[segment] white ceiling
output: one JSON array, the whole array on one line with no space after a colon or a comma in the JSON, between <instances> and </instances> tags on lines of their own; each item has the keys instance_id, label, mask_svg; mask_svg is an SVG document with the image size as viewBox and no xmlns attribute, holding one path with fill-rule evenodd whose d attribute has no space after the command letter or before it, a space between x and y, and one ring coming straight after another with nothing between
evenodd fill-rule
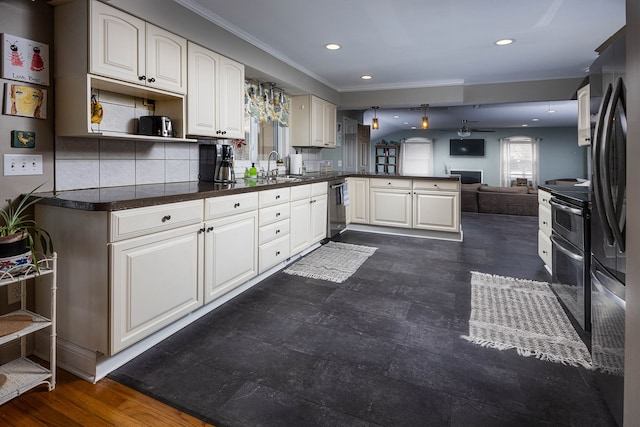
<instances>
[{"instance_id":1,"label":"white ceiling","mask_svg":"<svg viewBox=\"0 0 640 427\"><path fill-rule=\"evenodd\" d=\"M174 0L339 92L451 85L459 85L586 77L590 65L597 56L595 49L625 24L625 0L548 0L526 1L502 0L376 0L358 1L330 0L316 1L294 0ZM447 112L456 124L462 119L477 120L482 127L514 127L530 121L547 104L543 103L530 110L521 105L502 109L500 113L513 118L515 125L478 116L491 108L452 107ZM387 111L383 108L376 113L386 121L399 112ZM498 47L493 42L504 38L512 38L516 41L508 46ZM338 43L343 47L335 52L323 48L326 43ZM571 121L575 122L577 108L574 100L570 104ZM561 112L552 119L550 114L544 117L558 124L563 116ZM433 126L437 126L435 109L429 115ZM359 77L365 74L373 75L373 79L365 81ZM422 112L413 112L418 122Z\"/></svg>"}]
</instances>

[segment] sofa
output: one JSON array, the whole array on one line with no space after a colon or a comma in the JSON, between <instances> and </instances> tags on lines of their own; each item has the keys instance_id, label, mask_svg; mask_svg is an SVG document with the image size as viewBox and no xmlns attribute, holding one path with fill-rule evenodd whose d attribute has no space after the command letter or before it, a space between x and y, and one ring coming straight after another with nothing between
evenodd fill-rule
<instances>
[{"instance_id":1,"label":"sofa","mask_svg":"<svg viewBox=\"0 0 640 427\"><path fill-rule=\"evenodd\" d=\"M538 216L538 199L537 190L524 186L502 187L489 186L478 183L472 184L461 184L461 208L462 212L473 212L499 214L517 215Z\"/></svg>"}]
</instances>

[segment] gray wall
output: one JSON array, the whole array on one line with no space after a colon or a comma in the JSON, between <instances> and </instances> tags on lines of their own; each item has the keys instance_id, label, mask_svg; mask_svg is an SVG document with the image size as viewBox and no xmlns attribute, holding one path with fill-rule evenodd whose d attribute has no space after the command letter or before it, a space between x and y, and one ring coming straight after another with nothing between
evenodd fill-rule
<instances>
[{"instance_id":1,"label":"gray wall","mask_svg":"<svg viewBox=\"0 0 640 427\"><path fill-rule=\"evenodd\" d=\"M640 28L637 24L640 20L640 2L636 0L627 0L627 22L634 24L627 26L627 52L626 56L627 72L627 115L628 119L627 176L628 187L627 196L627 260L626 313L625 378L625 393L624 426L636 426L640 424L640 262L640 220L640 192L636 187L640 181L640 169L636 166L640 158L640 89Z\"/></svg>"},{"instance_id":2,"label":"gray wall","mask_svg":"<svg viewBox=\"0 0 640 427\"><path fill-rule=\"evenodd\" d=\"M499 129L492 133L481 133L473 134L471 138L485 138L485 157L450 157L449 152L449 140L458 136L453 132L410 130L386 136L384 141L397 141L403 138L418 137L435 138L434 151L434 174L445 174L445 165L454 169L481 169L484 173L484 183L491 185L500 185L500 146L499 139L512 136L524 136L542 138L539 147L539 183L543 183L547 180L559 178L587 178L587 163L588 149L577 145L577 128L566 128ZM372 138L372 146L381 140Z\"/></svg>"},{"instance_id":3,"label":"gray wall","mask_svg":"<svg viewBox=\"0 0 640 427\"><path fill-rule=\"evenodd\" d=\"M53 72L50 76L50 86L37 86L47 91L47 119L39 119L0 114L0 161L5 154L43 154L43 175L27 176L4 176L4 169L0 177L0 204L4 205L5 198L15 199L22 193L27 193L42 183L41 191L54 189L53 166L54 145L53 108L54 91L53 86ZM48 44L49 48L49 58L43 58L46 66L51 68L53 64L53 14L52 7L40 1L36 2L20 0L2 0L0 4L0 32ZM11 130L35 131L36 135L36 148L11 148ZM13 81L0 79L0 98L4 103L5 91L5 83ZM28 60L28 52L23 52L23 60Z\"/></svg>"}]
</instances>

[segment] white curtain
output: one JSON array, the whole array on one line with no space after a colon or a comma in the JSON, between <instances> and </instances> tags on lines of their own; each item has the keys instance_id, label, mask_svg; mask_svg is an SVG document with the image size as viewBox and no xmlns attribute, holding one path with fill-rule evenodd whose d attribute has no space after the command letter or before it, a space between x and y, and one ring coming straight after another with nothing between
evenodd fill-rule
<instances>
[{"instance_id":1,"label":"white curtain","mask_svg":"<svg viewBox=\"0 0 640 427\"><path fill-rule=\"evenodd\" d=\"M402 143L401 150L401 174L408 175L429 176L433 175L434 166L433 157L433 139L425 138L408 138Z\"/></svg>"},{"instance_id":2,"label":"white curtain","mask_svg":"<svg viewBox=\"0 0 640 427\"><path fill-rule=\"evenodd\" d=\"M523 178L527 179L529 185L537 188L539 167L538 156L540 138L536 138L521 136L514 136L500 139L501 147L501 160L500 165L502 186L510 186L515 182L517 178Z\"/></svg>"}]
</instances>

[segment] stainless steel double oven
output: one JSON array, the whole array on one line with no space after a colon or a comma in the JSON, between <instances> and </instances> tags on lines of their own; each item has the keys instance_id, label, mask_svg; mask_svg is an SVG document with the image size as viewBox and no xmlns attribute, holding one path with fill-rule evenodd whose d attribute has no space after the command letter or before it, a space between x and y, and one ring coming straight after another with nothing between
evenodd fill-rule
<instances>
[{"instance_id":1,"label":"stainless steel double oven","mask_svg":"<svg viewBox=\"0 0 640 427\"><path fill-rule=\"evenodd\" d=\"M589 202L590 196L588 187L572 189L568 191L554 191L550 200L552 217L552 258L553 274L552 287L577 324L587 333L591 328L590 267L590 209Z\"/></svg>"}]
</instances>

